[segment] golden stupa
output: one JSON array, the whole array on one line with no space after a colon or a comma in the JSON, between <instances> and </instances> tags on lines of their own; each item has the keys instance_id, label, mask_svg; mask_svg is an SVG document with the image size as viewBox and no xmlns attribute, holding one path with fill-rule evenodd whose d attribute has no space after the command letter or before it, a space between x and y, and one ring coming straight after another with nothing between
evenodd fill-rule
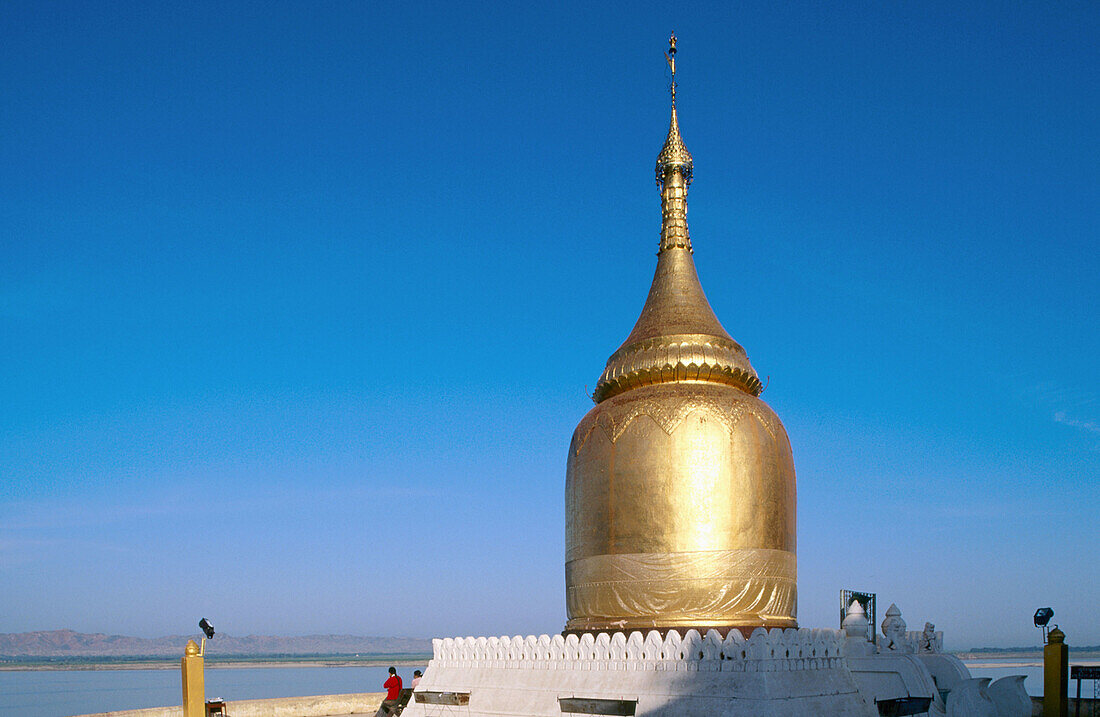
<instances>
[{"instance_id":1,"label":"golden stupa","mask_svg":"<svg viewBox=\"0 0 1100 717\"><path fill-rule=\"evenodd\" d=\"M567 632L676 628L717 629L796 626L796 477L788 437L777 415L758 397L763 387L743 348L729 336L711 309L697 277L686 219L686 197L694 163L680 136L676 110L675 35L666 58L672 70L670 132L655 164L661 193L662 219L657 267L646 303L630 335L609 359L592 396L597 405L581 420L573 435L568 459L566 493L566 546Z\"/></svg>"}]
</instances>

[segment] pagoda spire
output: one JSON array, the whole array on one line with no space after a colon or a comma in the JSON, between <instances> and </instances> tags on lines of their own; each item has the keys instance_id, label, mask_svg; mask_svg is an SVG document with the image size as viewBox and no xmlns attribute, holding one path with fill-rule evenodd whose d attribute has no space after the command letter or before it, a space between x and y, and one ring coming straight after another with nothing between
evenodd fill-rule
<instances>
[{"instance_id":1,"label":"pagoda spire","mask_svg":"<svg viewBox=\"0 0 1100 717\"><path fill-rule=\"evenodd\" d=\"M756 397L763 388L743 349L725 330L709 305L697 275L687 223L687 190L692 178L693 160L680 135L676 106L676 36L672 33L666 58L673 77L670 85L671 115L668 135L656 161L656 179L661 192L662 219L657 267L645 305L630 335L609 359L593 393L593 398L597 403L634 388L657 383L708 382L732 385Z\"/></svg>"},{"instance_id":2,"label":"pagoda spire","mask_svg":"<svg viewBox=\"0 0 1100 717\"><path fill-rule=\"evenodd\" d=\"M661 190L662 204L662 223L659 253L672 248L682 248L692 252L687 222L687 188L692 179L693 160L680 135L676 105L676 35L672 33L669 40L669 49L665 56L671 71L670 93L671 103L671 115L668 135L657 160L655 170L657 183Z\"/></svg>"}]
</instances>

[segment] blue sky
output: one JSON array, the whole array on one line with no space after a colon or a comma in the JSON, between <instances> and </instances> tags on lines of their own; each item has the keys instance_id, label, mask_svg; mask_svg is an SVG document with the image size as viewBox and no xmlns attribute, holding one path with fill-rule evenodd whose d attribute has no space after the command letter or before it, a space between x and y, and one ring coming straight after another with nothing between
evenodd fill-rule
<instances>
[{"instance_id":1,"label":"blue sky","mask_svg":"<svg viewBox=\"0 0 1100 717\"><path fill-rule=\"evenodd\" d=\"M678 31L681 132L696 161L689 219L700 277L715 311L769 384L764 396L789 429L799 481L799 618L802 625L836 627L839 588L868 589L899 605L913 630L932 619L952 646L1037 644L1031 612L1049 603L1072 644L1100 644L1097 518L1100 507L1100 197L1096 4L888 3L547 4L255 3L8 3L0 29L0 597L0 632L70 628L151 636L192 631L203 614L228 634L327 632L416 636L558 632L564 623L563 490L567 444L606 359L632 328L652 277L660 216L652 166L668 125L666 35Z\"/></svg>"}]
</instances>

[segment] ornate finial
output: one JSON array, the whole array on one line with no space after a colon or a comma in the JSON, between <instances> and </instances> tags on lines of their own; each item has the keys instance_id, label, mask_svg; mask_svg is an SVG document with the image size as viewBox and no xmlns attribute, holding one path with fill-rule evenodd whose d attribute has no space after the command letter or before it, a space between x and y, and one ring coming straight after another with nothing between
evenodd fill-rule
<instances>
[{"instance_id":1,"label":"ornate finial","mask_svg":"<svg viewBox=\"0 0 1100 717\"><path fill-rule=\"evenodd\" d=\"M675 77L676 73L675 56L677 51L676 46L676 37L674 31L670 34L669 43L669 49L666 55L666 60L670 68L672 78L670 88L672 108L675 108L676 100L676 84Z\"/></svg>"},{"instance_id":2,"label":"ornate finial","mask_svg":"<svg viewBox=\"0 0 1100 717\"><path fill-rule=\"evenodd\" d=\"M670 86L671 104L671 115L669 132L666 141L657 161L656 172L656 178L658 185L664 185L666 171L675 168L680 170L686 184L690 184L692 176L692 159L680 136L676 108L676 64L675 60L677 39L674 32L669 37L669 49L665 56L671 72L672 78Z\"/></svg>"},{"instance_id":3,"label":"ornate finial","mask_svg":"<svg viewBox=\"0 0 1100 717\"><path fill-rule=\"evenodd\" d=\"M865 641L868 639L868 622L865 611L861 604L857 600L853 600L846 612L846 616L842 622L842 626L847 637L855 638L859 638Z\"/></svg>"},{"instance_id":4,"label":"ornate finial","mask_svg":"<svg viewBox=\"0 0 1100 717\"><path fill-rule=\"evenodd\" d=\"M655 172L656 181L661 190L662 202L662 220L660 252L673 248L692 250L686 220L687 206L686 201L687 187L692 182L693 160L680 135L677 116L675 72L676 38L674 32L669 38L669 49L666 56L673 77L670 85L671 99L671 114L668 135L656 161Z\"/></svg>"}]
</instances>

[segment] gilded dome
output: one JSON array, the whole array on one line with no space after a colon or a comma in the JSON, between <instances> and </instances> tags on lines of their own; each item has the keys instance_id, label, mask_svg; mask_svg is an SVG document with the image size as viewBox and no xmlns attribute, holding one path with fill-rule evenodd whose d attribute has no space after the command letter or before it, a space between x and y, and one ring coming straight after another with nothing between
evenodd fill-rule
<instances>
[{"instance_id":1,"label":"gilded dome","mask_svg":"<svg viewBox=\"0 0 1100 717\"><path fill-rule=\"evenodd\" d=\"M567 527L566 571L568 631L686 628L727 630L731 627L796 627L796 508L794 466L787 434L775 413L762 400L727 385L667 382L626 391L593 407L574 431L567 463L566 500Z\"/></svg>"},{"instance_id":2,"label":"gilded dome","mask_svg":"<svg viewBox=\"0 0 1100 717\"><path fill-rule=\"evenodd\" d=\"M694 163L681 137L675 109L675 38L668 59L673 72L673 103L669 132L656 164L661 195L662 218L657 267L645 305L631 333L609 359L592 395L596 404L576 427L568 457L566 491L566 543L567 631L681 628L718 629L796 626L796 515L795 474L789 439L776 414L759 397L762 385L743 348L726 332L713 311L698 280L687 223L687 191Z\"/></svg>"}]
</instances>

